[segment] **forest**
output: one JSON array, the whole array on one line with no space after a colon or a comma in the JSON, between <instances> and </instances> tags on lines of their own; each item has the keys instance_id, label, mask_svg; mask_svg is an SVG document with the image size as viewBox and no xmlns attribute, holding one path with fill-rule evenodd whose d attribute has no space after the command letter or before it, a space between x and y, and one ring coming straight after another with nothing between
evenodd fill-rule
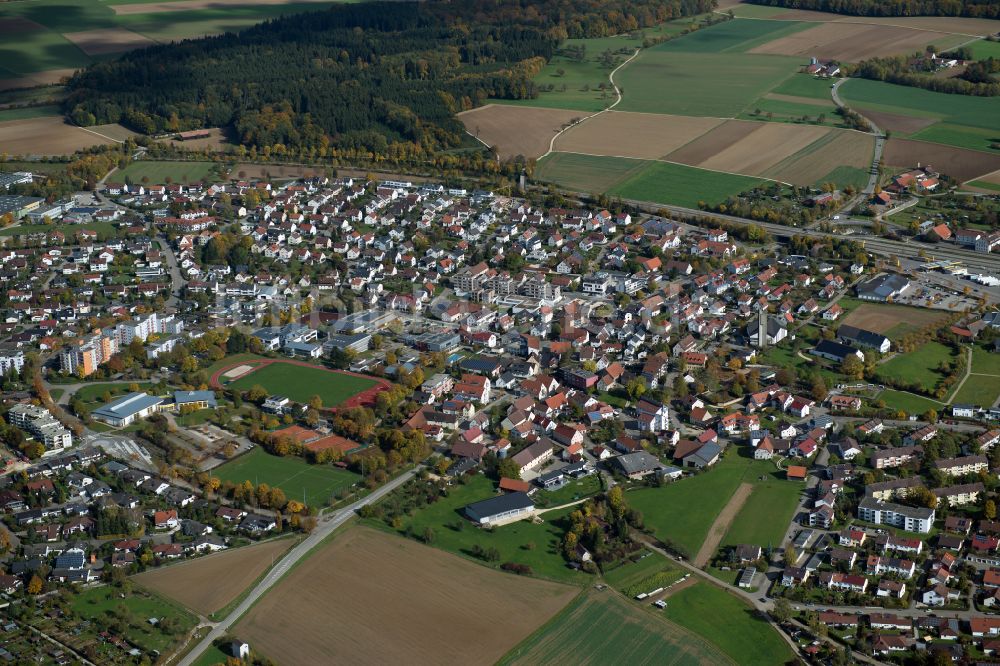
<instances>
[{"instance_id":1,"label":"forest","mask_svg":"<svg viewBox=\"0 0 1000 666\"><path fill-rule=\"evenodd\" d=\"M528 99L538 94L531 80L564 39L618 34L712 9L712 0L534 0L496 4L487 0L341 4L325 10L275 19L240 32L153 47L92 65L72 78L63 111L79 126L119 122L139 132L154 134L207 127L233 126L242 144L267 154L307 149L322 157L339 150L365 151L394 160L415 160L468 146L464 130L454 113L481 105L489 98Z\"/></svg>"},{"instance_id":2,"label":"forest","mask_svg":"<svg viewBox=\"0 0 1000 666\"><path fill-rule=\"evenodd\" d=\"M941 77L933 75L938 71L933 60L925 54L916 54L912 56L903 56L876 58L863 61L854 66L844 66L845 74L944 93L988 97L1000 95L1000 82L994 75L1000 71L1000 60L991 57L980 61L970 61L955 76ZM964 55L969 55L967 47L963 53L958 52L943 54L946 58L951 57L962 60Z\"/></svg>"},{"instance_id":3,"label":"forest","mask_svg":"<svg viewBox=\"0 0 1000 666\"><path fill-rule=\"evenodd\" d=\"M1000 17L1000 1L996 0L745 0L749 3L760 5L819 11L858 16L960 16L994 19Z\"/></svg>"}]
</instances>

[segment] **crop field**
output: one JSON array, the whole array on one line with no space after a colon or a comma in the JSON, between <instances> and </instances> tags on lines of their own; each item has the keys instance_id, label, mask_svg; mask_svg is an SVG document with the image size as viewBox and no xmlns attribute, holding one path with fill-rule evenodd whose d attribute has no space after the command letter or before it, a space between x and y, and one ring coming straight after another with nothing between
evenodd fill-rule
<instances>
[{"instance_id":1,"label":"crop field","mask_svg":"<svg viewBox=\"0 0 1000 666\"><path fill-rule=\"evenodd\" d=\"M295 402L306 404L315 394L320 397L324 408L334 407L380 385L373 379L342 372L329 370L323 367L302 365L285 361L277 361L258 365L256 369L234 381L229 383L227 387L242 391L246 391L256 385L263 386L270 394L284 396Z\"/></svg>"},{"instance_id":2,"label":"crop field","mask_svg":"<svg viewBox=\"0 0 1000 666\"><path fill-rule=\"evenodd\" d=\"M782 160L763 172L763 175L780 181L803 185L810 185L818 183L834 182L840 185L851 184L857 185L866 183L874 149L874 140L872 136L861 132L841 130L831 130L816 141L794 154Z\"/></svg>"},{"instance_id":3,"label":"crop field","mask_svg":"<svg viewBox=\"0 0 1000 666\"><path fill-rule=\"evenodd\" d=\"M172 599L201 614L207 616L223 608L235 599L264 573L296 542L294 538L283 538L240 548L227 550L176 564L150 569L132 578L136 583L159 594Z\"/></svg>"},{"instance_id":4,"label":"crop field","mask_svg":"<svg viewBox=\"0 0 1000 666\"><path fill-rule=\"evenodd\" d=\"M945 313L924 308L916 308L899 305L884 304L861 303L850 310L849 314L841 320L841 324L846 324L892 337L891 333L899 335L912 330L917 330L941 320L945 317ZM905 330L897 328L901 325L905 326Z\"/></svg>"},{"instance_id":5,"label":"crop field","mask_svg":"<svg viewBox=\"0 0 1000 666\"><path fill-rule=\"evenodd\" d=\"M628 178L609 190L609 194L629 199L672 204L693 208L697 208L700 202L715 203L762 184L762 179L707 170L684 165L665 162L653 162L639 173Z\"/></svg>"},{"instance_id":6,"label":"crop field","mask_svg":"<svg viewBox=\"0 0 1000 666\"><path fill-rule=\"evenodd\" d=\"M740 20L726 21L685 36L681 39L672 40L653 47L653 51L681 51L691 53L703 53L707 54L752 52L758 46L810 28L810 24L778 21Z\"/></svg>"},{"instance_id":7,"label":"crop field","mask_svg":"<svg viewBox=\"0 0 1000 666\"><path fill-rule=\"evenodd\" d=\"M764 123L759 125L749 134L735 143L727 146L717 144L713 155L693 166L709 169L751 175L763 175L767 170L823 137L832 130L821 127ZM711 133L705 138L711 143Z\"/></svg>"},{"instance_id":8,"label":"crop field","mask_svg":"<svg viewBox=\"0 0 1000 666\"><path fill-rule=\"evenodd\" d=\"M700 582L672 594L663 614L669 619L710 641L739 664L761 666L784 663L793 658L789 647L774 629L764 620L759 617L751 607L735 596L707 582Z\"/></svg>"},{"instance_id":9,"label":"crop field","mask_svg":"<svg viewBox=\"0 0 1000 666\"><path fill-rule=\"evenodd\" d=\"M491 497L496 493L492 481L481 475L476 475L463 485L451 488L448 495L414 513L397 531L401 534L408 532L420 536L428 527L435 532L433 546L469 558L475 545L485 548L496 548L500 554L500 562L513 562L529 566L534 574L541 577L578 584L587 580L588 575L569 569L562 554L560 544L567 525L566 517L572 512L573 507L542 513L542 522L521 521L505 525L490 531L478 529L469 523L461 510L468 504ZM391 529L383 522L372 523L381 529Z\"/></svg>"},{"instance_id":10,"label":"crop field","mask_svg":"<svg viewBox=\"0 0 1000 666\"><path fill-rule=\"evenodd\" d=\"M992 41L983 39L973 42L967 45L972 51L974 59L980 60L991 57L996 58L1000 58L1000 41Z\"/></svg>"},{"instance_id":11,"label":"crop field","mask_svg":"<svg viewBox=\"0 0 1000 666\"><path fill-rule=\"evenodd\" d=\"M587 155L572 153L552 153L537 165L535 177L540 180L553 182L568 188L587 193L597 193L610 191L616 184L640 172L652 163L644 160Z\"/></svg>"},{"instance_id":12,"label":"crop field","mask_svg":"<svg viewBox=\"0 0 1000 666\"><path fill-rule=\"evenodd\" d=\"M910 384L916 384L922 387L926 392L932 392L943 375L937 370L941 363L953 360L953 354L951 348L934 341L925 344L911 352L898 355L878 367L876 376L881 378L894 379Z\"/></svg>"},{"instance_id":13,"label":"crop field","mask_svg":"<svg viewBox=\"0 0 1000 666\"><path fill-rule=\"evenodd\" d=\"M733 12L736 17L767 19L778 21L791 21L841 23L873 25L898 26L929 31L962 35L969 37L990 35L996 32L995 21L988 19L956 17L883 17L851 16L824 12L747 4L724 0L718 7Z\"/></svg>"},{"instance_id":14,"label":"crop field","mask_svg":"<svg viewBox=\"0 0 1000 666\"><path fill-rule=\"evenodd\" d=\"M270 590L232 630L235 635L249 642L260 654L292 664L351 663L461 664L493 663L567 605L579 591L575 587L493 571L431 547L371 529L356 526L338 536L291 571L278 585Z\"/></svg>"},{"instance_id":15,"label":"crop field","mask_svg":"<svg viewBox=\"0 0 1000 666\"><path fill-rule=\"evenodd\" d=\"M500 663L505 665L522 664L547 664L560 665L624 663L667 663L679 666L742 663L731 659L716 647L692 632L611 592L589 590L574 601L553 620L505 656ZM600 630L584 630L596 627Z\"/></svg>"},{"instance_id":16,"label":"crop field","mask_svg":"<svg viewBox=\"0 0 1000 666\"><path fill-rule=\"evenodd\" d=\"M773 463L766 461L756 461L735 451L729 451L721 461L706 473L672 483L659 488L640 489L627 493L626 499L629 504L643 513L647 525L660 540L671 543L689 557L695 554L705 540L711 528L727 503L741 483L768 483L769 479L781 480ZM765 477L765 482L758 481L761 476Z\"/></svg>"},{"instance_id":17,"label":"crop field","mask_svg":"<svg viewBox=\"0 0 1000 666\"><path fill-rule=\"evenodd\" d=\"M555 134L565 126L585 116L586 114L570 110L521 106L490 105L457 114L468 132L491 147L496 147L503 160L520 155L529 158L537 158L546 153Z\"/></svg>"},{"instance_id":18,"label":"crop field","mask_svg":"<svg viewBox=\"0 0 1000 666\"><path fill-rule=\"evenodd\" d=\"M632 62L617 73L615 78L624 92L624 98L615 110L726 118L733 118L751 106L753 102L796 72L801 65L801 59L778 56L737 55L731 53L691 52L679 49L661 50L666 45L680 45L701 33L695 33L643 52Z\"/></svg>"},{"instance_id":19,"label":"crop field","mask_svg":"<svg viewBox=\"0 0 1000 666\"><path fill-rule=\"evenodd\" d=\"M622 591L650 577L666 571L677 572L679 578L681 574L678 569L664 556L652 551L647 551L645 556L637 562L625 564L604 572L604 580L610 585Z\"/></svg>"},{"instance_id":20,"label":"crop field","mask_svg":"<svg viewBox=\"0 0 1000 666\"><path fill-rule=\"evenodd\" d=\"M304 500L309 506L322 506L336 493L358 481L361 477L355 473L328 465L311 465L299 457L280 457L269 454L259 448L254 449L214 469L212 474L222 480L239 484L248 480L256 486L262 483L283 489L288 499Z\"/></svg>"},{"instance_id":21,"label":"crop field","mask_svg":"<svg viewBox=\"0 0 1000 666\"><path fill-rule=\"evenodd\" d=\"M59 107L55 105L44 105L42 106L37 106L16 108L0 110L0 128L4 123L10 121L62 115Z\"/></svg>"},{"instance_id":22,"label":"crop field","mask_svg":"<svg viewBox=\"0 0 1000 666\"><path fill-rule=\"evenodd\" d=\"M126 178L137 184L164 184L168 182L185 184L203 181L210 178L219 165L211 162L184 162L140 160L129 164L125 169L114 172L113 179L118 182L124 182Z\"/></svg>"},{"instance_id":23,"label":"crop field","mask_svg":"<svg viewBox=\"0 0 1000 666\"><path fill-rule=\"evenodd\" d=\"M99 128L82 129L68 123L60 116L44 116L4 122L0 123L0 145L9 155L22 155L49 156L71 154L77 150L97 145L115 143L115 138L100 134Z\"/></svg>"},{"instance_id":24,"label":"crop field","mask_svg":"<svg viewBox=\"0 0 1000 666\"><path fill-rule=\"evenodd\" d=\"M562 152L650 159L664 158L670 153L722 123L721 119L611 111L599 115L566 131L555 142L555 149Z\"/></svg>"},{"instance_id":25,"label":"crop field","mask_svg":"<svg viewBox=\"0 0 1000 666\"><path fill-rule=\"evenodd\" d=\"M960 36L895 26L839 22L814 24L809 27L767 42L751 49L749 53L811 57L846 62L857 62L868 58L911 53L922 50L931 43L943 51L968 39Z\"/></svg>"},{"instance_id":26,"label":"crop field","mask_svg":"<svg viewBox=\"0 0 1000 666\"><path fill-rule=\"evenodd\" d=\"M988 174L1000 168L1000 150L993 154L923 141L892 138L887 142L883 157L885 164L903 168L911 168L918 164L930 164L938 171L963 182Z\"/></svg>"}]
</instances>

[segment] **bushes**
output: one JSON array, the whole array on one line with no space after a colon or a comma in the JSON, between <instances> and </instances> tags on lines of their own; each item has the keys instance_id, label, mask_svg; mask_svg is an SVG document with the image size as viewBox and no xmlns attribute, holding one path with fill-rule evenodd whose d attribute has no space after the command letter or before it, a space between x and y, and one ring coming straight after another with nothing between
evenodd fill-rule
<instances>
[{"instance_id":1,"label":"bushes","mask_svg":"<svg viewBox=\"0 0 1000 666\"><path fill-rule=\"evenodd\" d=\"M502 570L514 573L518 575L531 575L533 571L530 566L523 564L511 562L504 562L500 567Z\"/></svg>"}]
</instances>

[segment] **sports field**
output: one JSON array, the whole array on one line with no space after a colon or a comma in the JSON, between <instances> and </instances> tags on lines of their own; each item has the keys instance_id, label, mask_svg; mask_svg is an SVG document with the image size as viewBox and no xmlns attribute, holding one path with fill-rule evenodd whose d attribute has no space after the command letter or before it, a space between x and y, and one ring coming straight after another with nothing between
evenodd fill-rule
<instances>
[{"instance_id":1,"label":"sports field","mask_svg":"<svg viewBox=\"0 0 1000 666\"><path fill-rule=\"evenodd\" d=\"M142 160L131 163L124 169L115 172L111 178L117 182L125 182L126 177L135 184L163 184L168 182L185 184L204 181L212 177L219 165L211 162L192 162L156 161Z\"/></svg>"},{"instance_id":2,"label":"sports field","mask_svg":"<svg viewBox=\"0 0 1000 666\"><path fill-rule=\"evenodd\" d=\"M251 644L256 652L282 664L472 664L493 663L567 605L578 593L578 588L495 571L414 541L363 527L353 527L337 536L296 567L234 626L233 633Z\"/></svg>"},{"instance_id":3,"label":"sports field","mask_svg":"<svg viewBox=\"0 0 1000 666\"><path fill-rule=\"evenodd\" d=\"M322 506L337 492L350 486L361 478L358 474L329 465L311 465L301 458L292 456L284 457L274 456L257 447L249 452L214 469L212 473L221 480L239 484L248 480L256 486L262 483L282 489L288 499L304 500L309 506Z\"/></svg>"},{"instance_id":4,"label":"sports field","mask_svg":"<svg viewBox=\"0 0 1000 666\"><path fill-rule=\"evenodd\" d=\"M506 655L499 664L549 664L560 665L626 663L667 663L679 666L745 663L729 657L717 647L676 623L665 621L661 616L609 590L601 591L589 590L577 598L550 622Z\"/></svg>"},{"instance_id":5,"label":"sports field","mask_svg":"<svg viewBox=\"0 0 1000 666\"><path fill-rule=\"evenodd\" d=\"M662 613L669 619L701 636L716 645L732 659L742 665L756 665L767 666L784 663L793 658L790 649L774 628L758 616L752 608L733 595L707 582L700 582L670 595L667 608Z\"/></svg>"},{"instance_id":6,"label":"sports field","mask_svg":"<svg viewBox=\"0 0 1000 666\"><path fill-rule=\"evenodd\" d=\"M226 386L245 392L256 385L262 385L270 394L284 396L295 402L305 404L315 395L319 395L323 403L323 407L334 407L363 392L378 386L378 382L368 378L340 372L332 371L316 366L306 366L280 361L263 365Z\"/></svg>"}]
</instances>

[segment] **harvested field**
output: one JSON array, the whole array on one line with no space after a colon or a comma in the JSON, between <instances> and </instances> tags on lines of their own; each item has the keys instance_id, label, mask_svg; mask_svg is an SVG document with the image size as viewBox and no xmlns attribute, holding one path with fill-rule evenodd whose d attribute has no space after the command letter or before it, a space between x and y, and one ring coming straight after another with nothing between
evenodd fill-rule
<instances>
[{"instance_id":1,"label":"harvested field","mask_svg":"<svg viewBox=\"0 0 1000 666\"><path fill-rule=\"evenodd\" d=\"M922 118L889 113L865 110L864 116L875 122L876 125L883 130L889 130L895 133L907 135L915 133L935 123L937 120L930 118Z\"/></svg>"},{"instance_id":2,"label":"harvested field","mask_svg":"<svg viewBox=\"0 0 1000 666\"><path fill-rule=\"evenodd\" d=\"M761 125L757 122L736 120L729 120L707 133L697 138L667 156L670 161L691 165L698 165L715 155L727 146L733 145L747 137Z\"/></svg>"},{"instance_id":3,"label":"harvested field","mask_svg":"<svg viewBox=\"0 0 1000 666\"><path fill-rule=\"evenodd\" d=\"M232 143L225 129L221 128L210 128L208 131L211 136L201 139L194 139L182 141L171 139L169 144L179 149L200 150L208 149L215 150L220 150Z\"/></svg>"},{"instance_id":4,"label":"harvested field","mask_svg":"<svg viewBox=\"0 0 1000 666\"><path fill-rule=\"evenodd\" d=\"M55 84L59 83L65 78L72 76L76 70L72 68L66 69L56 69L39 72L19 77L0 79L0 91Z\"/></svg>"},{"instance_id":5,"label":"harvested field","mask_svg":"<svg viewBox=\"0 0 1000 666\"><path fill-rule=\"evenodd\" d=\"M96 145L114 143L111 139L69 124L61 117L46 117L4 122L0 124L0 145L6 153L13 155L63 155Z\"/></svg>"},{"instance_id":6,"label":"harvested field","mask_svg":"<svg viewBox=\"0 0 1000 666\"><path fill-rule=\"evenodd\" d=\"M587 154L621 156L649 159L657 159L677 149L722 123L722 119L627 112L605 112L568 130L557 139L554 146L555 150Z\"/></svg>"},{"instance_id":7,"label":"harvested field","mask_svg":"<svg viewBox=\"0 0 1000 666\"><path fill-rule=\"evenodd\" d=\"M0 19L0 35L18 34L31 31L47 29L45 27L29 19L21 17L6 17Z\"/></svg>"},{"instance_id":8,"label":"harvested field","mask_svg":"<svg viewBox=\"0 0 1000 666\"><path fill-rule=\"evenodd\" d=\"M873 161L874 139L872 135L860 132L843 130L831 130L829 133L799 152L776 164L762 175L776 180L802 185L810 185L819 181L838 168L849 167L868 169Z\"/></svg>"},{"instance_id":9,"label":"harvested field","mask_svg":"<svg viewBox=\"0 0 1000 666\"><path fill-rule=\"evenodd\" d=\"M129 138L138 136L137 133L119 124L107 124L103 125L97 125L86 128L86 130L90 131L112 140L119 142L123 142Z\"/></svg>"},{"instance_id":10,"label":"harvested field","mask_svg":"<svg viewBox=\"0 0 1000 666\"><path fill-rule=\"evenodd\" d=\"M814 142L832 130L824 127L770 123L762 123L756 130L739 142L723 149L714 156L697 165L702 168L751 175L762 175L766 170Z\"/></svg>"},{"instance_id":11,"label":"harvested field","mask_svg":"<svg viewBox=\"0 0 1000 666\"><path fill-rule=\"evenodd\" d=\"M754 16L771 20L832 23L847 23L897 27L958 35L977 36L986 36L997 31L996 20L959 17L878 17L850 16L809 10L783 9L738 3L734 4L730 3L727 7L733 8L736 16Z\"/></svg>"},{"instance_id":12,"label":"harvested field","mask_svg":"<svg viewBox=\"0 0 1000 666\"><path fill-rule=\"evenodd\" d=\"M993 172L979 178L977 180L987 183L996 185L1000 185L1000 170L998 170Z\"/></svg>"},{"instance_id":13,"label":"harvested field","mask_svg":"<svg viewBox=\"0 0 1000 666\"><path fill-rule=\"evenodd\" d=\"M751 483L743 482L735 491L712 525L706 538L693 560L695 566L701 568L711 559L741 508L750 496L754 487Z\"/></svg>"},{"instance_id":14,"label":"harvested field","mask_svg":"<svg viewBox=\"0 0 1000 666\"><path fill-rule=\"evenodd\" d=\"M370 529L355 527L340 535L290 572L278 585L268 592L234 628L234 634L251 643L258 653L289 664L347 663L466 664L493 663L551 618L579 592L575 587L502 573L418 543ZM454 640L461 635L475 640Z\"/></svg>"},{"instance_id":15,"label":"harvested field","mask_svg":"<svg viewBox=\"0 0 1000 666\"><path fill-rule=\"evenodd\" d=\"M307 178L322 175L327 171L324 167L291 166L276 164L260 164L240 163L230 171L230 177L237 177L241 179L286 179Z\"/></svg>"},{"instance_id":16,"label":"harvested field","mask_svg":"<svg viewBox=\"0 0 1000 666\"><path fill-rule=\"evenodd\" d=\"M123 28L108 28L102 29L68 33L64 33L64 37L77 46L81 51L90 56L124 52L153 45L157 43L147 37Z\"/></svg>"},{"instance_id":17,"label":"harvested field","mask_svg":"<svg viewBox=\"0 0 1000 666\"><path fill-rule=\"evenodd\" d=\"M223 10L239 7L249 7L261 5L278 5L287 4L289 0L179 0L175 1L119 4L111 6L116 15L124 15L175 12L186 12L194 10L214 9ZM296 0L296 2L303 2L330 3L330 0Z\"/></svg>"},{"instance_id":18,"label":"harvested field","mask_svg":"<svg viewBox=\"0 0 1000 666\"><path fill-rule=\"evenodd\" d=\"M548 152L552 138L562 128L573 120L585 117L586 113L578 111L535 107L523 107L492 104L456 115L463 123L469 133L491 146L496 146L502 159L522 155L528 158L537 158Z\"/></svg>"},{"instance_id":19,"label":"harvested field","mask_svg":"<svg viewBox=\"0 0 1000 666\"><path fill-rule=\"evenodd\" d=\"M862 304L847 315L841 323L853 326L882 334L886 333L902 322L906 322L914 329L919 329L927 325L941 320L947 313L917 308L911 308L889 305Z\"/></svg>"},{"instance_id":20,"label":"harvested field","mask_svg":"<svg viewBox=\"0 0 1000 666\"><path fill-rule=\"evenodd\" d=\"M854 62L878 56L905 54L920 50L934 41L942 44L955 40L949 34L892 26L837 22L833 23L822 23L806 30L782 37L753 48L748 52L757 54L807 56L840 61Z\"/></svg>"},{"instance_id":21,"label":"harvested field","mask_svg":"<svg viewBox=\"0 0 1000 666\"><path fill-rule=\"evenodd\" d=\"M134 577L134 581L140 585L174 600L203 615L209 615L225 607L251 585L279 558L296 542L295 538L283 538L263 543L220 552L177 564L149 570Z\"/></svg>"},{"instance_id":22,"label":"harvested field","mask_svg":"<svg viewBox=\"0 0 1000 666\"><path fill-rule=\"evenodd\" d=\"M973 180L983 175L1000 169L1000 154L993 154L916 140L891 138L886 145L884 156L884 163L891 166L910 167L920 164L932 165L934 169L961 181Z\"/></svg>"}]
</instances>

